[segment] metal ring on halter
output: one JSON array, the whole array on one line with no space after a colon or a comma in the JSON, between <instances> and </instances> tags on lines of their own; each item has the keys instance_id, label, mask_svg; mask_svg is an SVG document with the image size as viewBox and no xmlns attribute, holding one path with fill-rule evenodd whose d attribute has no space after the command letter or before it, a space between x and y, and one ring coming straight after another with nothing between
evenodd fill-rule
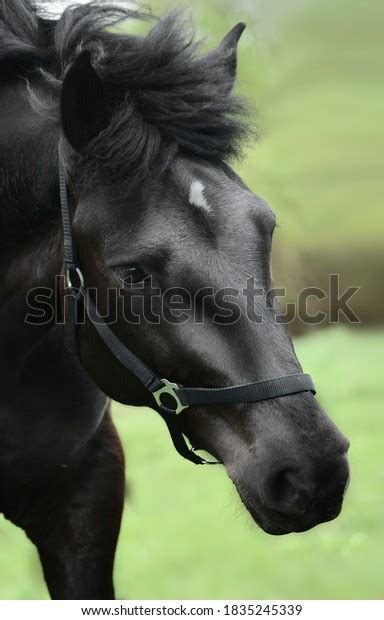
<instances>
[{"instance_id":1,"label":"metal ring on halter","mask_svg":"<svg viewBox=\"0 0 384 620\"><path fill-rule=\"evenodd\" d=\"M68 288L72 291L78 290L76 291L78 292L74 295L76 299L79 299L83 294L85 284L84 277L80 268L76 267L69 267L66 271L66 279ZM75 284L72 281L71 274L76 274L79 283Z\"/></svg>"},{"instance_id":2,"label":"metal ring on halter","mask_svg":"<svg viewBox=\"0 0 384 620\"><path fill-rule=\"evenodd\" d=\"M178 414L190 405L183 405L181 402L176 390L180 387L175 383L170 382L166 379L161 379L163 385L157 390L152 393L158 406L164 410L168 412ZM161 398L163 395L167 395L173 398L175 402L175 406L172 408L168 407L161 402Z\"/></svg>"},{"instance_id":3,"label":"metal ring on halter","mask_svg":"<svg viewBox=\"0 0 384 620\"><path fill-rule=\"evenodd\" d=\"M66 276L68 287L69 288L84 288L84 277L81 271L78 267L74 267L72 268L68 268L66 272ZM79 285L74 285L71 279L71 273L76 273L79 279Z\"/></svg>"}]
</instances>

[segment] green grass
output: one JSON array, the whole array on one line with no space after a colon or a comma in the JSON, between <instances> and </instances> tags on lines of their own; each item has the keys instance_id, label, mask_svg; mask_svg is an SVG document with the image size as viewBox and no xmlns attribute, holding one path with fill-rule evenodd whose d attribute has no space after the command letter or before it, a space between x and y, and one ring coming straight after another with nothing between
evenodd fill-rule
<instances>
[{"instance_id":1,"label":"green grass","mask_svg":"<svg viewBox=\"0 0 384 620\"><path fill-rule=\"evenodd\" d=\"M174 451L162 422L151 410L115 407L114 414L126 451L128 480L131 497L126 505L118 551L115 577L118 597L125 598L384 598L382 541L384 534L384 522L382 448L384 391L382 386L383 364L379 364L384 346L384 332L354 331L334 327L297 340L296 348L306 370L314 375L320 400L351 441L352 481L341 516L333 522L322 525L307 533L276 538L264 534L251 523L223 469L219 467L196 467L182 460ZM47 597L35 551L21 532L6 522L0 521L0 598L40 598Z\"/></svg>"}]
</instances>

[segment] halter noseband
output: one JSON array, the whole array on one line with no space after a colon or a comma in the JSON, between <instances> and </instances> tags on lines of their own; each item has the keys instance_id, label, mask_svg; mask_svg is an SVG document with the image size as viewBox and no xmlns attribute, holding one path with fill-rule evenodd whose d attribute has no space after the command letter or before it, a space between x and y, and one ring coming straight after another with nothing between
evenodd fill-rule
<instances>
[{"instance_id":1,"label":"halter noseband","mask_svg":"<svg viewBox=\"0 0 384 620\"><path fill-rule=\"evenodd\" d=\"M315 388L310 375L301 373L284 376L267 380L222 388L185 387L158 376L137 356L124 345L98 314L96 308L85 287L84 277L76 260L64 165L59 155L59 174L61 211L64 241L64 254L68 292L68 303L69 317L73 338L76 344L76 329L77 307L82 302L88 317L104 343L113 355L128 371L132 373L153 396L157 410L166 423L175 448L180 455L196 464L216 464L220 461L208 461L195 453L195 449L188 446L184 436L177 426L176 416L189 407L195 405L251 403L292 394L309 391L315 394Z\"/></svg>"}]
</instances>

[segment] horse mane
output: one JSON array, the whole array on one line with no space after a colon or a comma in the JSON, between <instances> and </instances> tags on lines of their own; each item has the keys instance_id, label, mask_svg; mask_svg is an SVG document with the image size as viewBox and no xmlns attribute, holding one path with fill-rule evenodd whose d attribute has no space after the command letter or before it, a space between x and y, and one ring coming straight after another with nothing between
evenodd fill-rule
<instances>
[{"instance_id":1,"label":"horse mane","mask_svg":"<svg viewBox=\"0 0 384 620\"><path fill-rule=\"evenodd\" d=\"M178 150L209 159L223 160L239 155L242 140L248 131L244 119L246 108L243 100L232 94L232 82L219 55L214 52L203 54L189 24L181 12L170 12L160 19L152 17L150 12L143 12L124 7L124 3L106 4L98 2L72 6L66 9L58 20L49 20L41 16L31 0L3 0L0 4L0 70L11 67L15 73L24 73L28 79L38 73L59 93L67 69L81 49L90 49L94 67L104 82L112 115L110 125L89 146L89 155L95 161L108 161L111 176L132 174L132 165L137 178L142 177L161 150ZM145 36L120 31L115 26L125 19L152 20L152 27ZM59 120L59 97L55 97L55 112Z\"/></svg>"}]
</instances>

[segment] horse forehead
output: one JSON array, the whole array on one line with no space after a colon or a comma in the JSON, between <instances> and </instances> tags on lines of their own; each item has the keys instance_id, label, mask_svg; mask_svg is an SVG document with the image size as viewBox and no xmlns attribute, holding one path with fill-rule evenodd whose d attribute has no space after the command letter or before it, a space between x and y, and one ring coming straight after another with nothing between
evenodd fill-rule
<instances>
[{"instance_id":1,"label":"horse forehead","mask_svg":"<svg viewBox=\"0 0 384 620\"><path fill-rule=\"evenodd\" d=\"M181 161L174 167L172 177L179 195L188 207L193 207L209 215L213 215L219 211L228 212L235 208L239 217L246 212L247 208L251 209L256 204L256 198L249 190L227 175L223 169L208 162L202 163Z\"/></svg>"}]
</instances>

